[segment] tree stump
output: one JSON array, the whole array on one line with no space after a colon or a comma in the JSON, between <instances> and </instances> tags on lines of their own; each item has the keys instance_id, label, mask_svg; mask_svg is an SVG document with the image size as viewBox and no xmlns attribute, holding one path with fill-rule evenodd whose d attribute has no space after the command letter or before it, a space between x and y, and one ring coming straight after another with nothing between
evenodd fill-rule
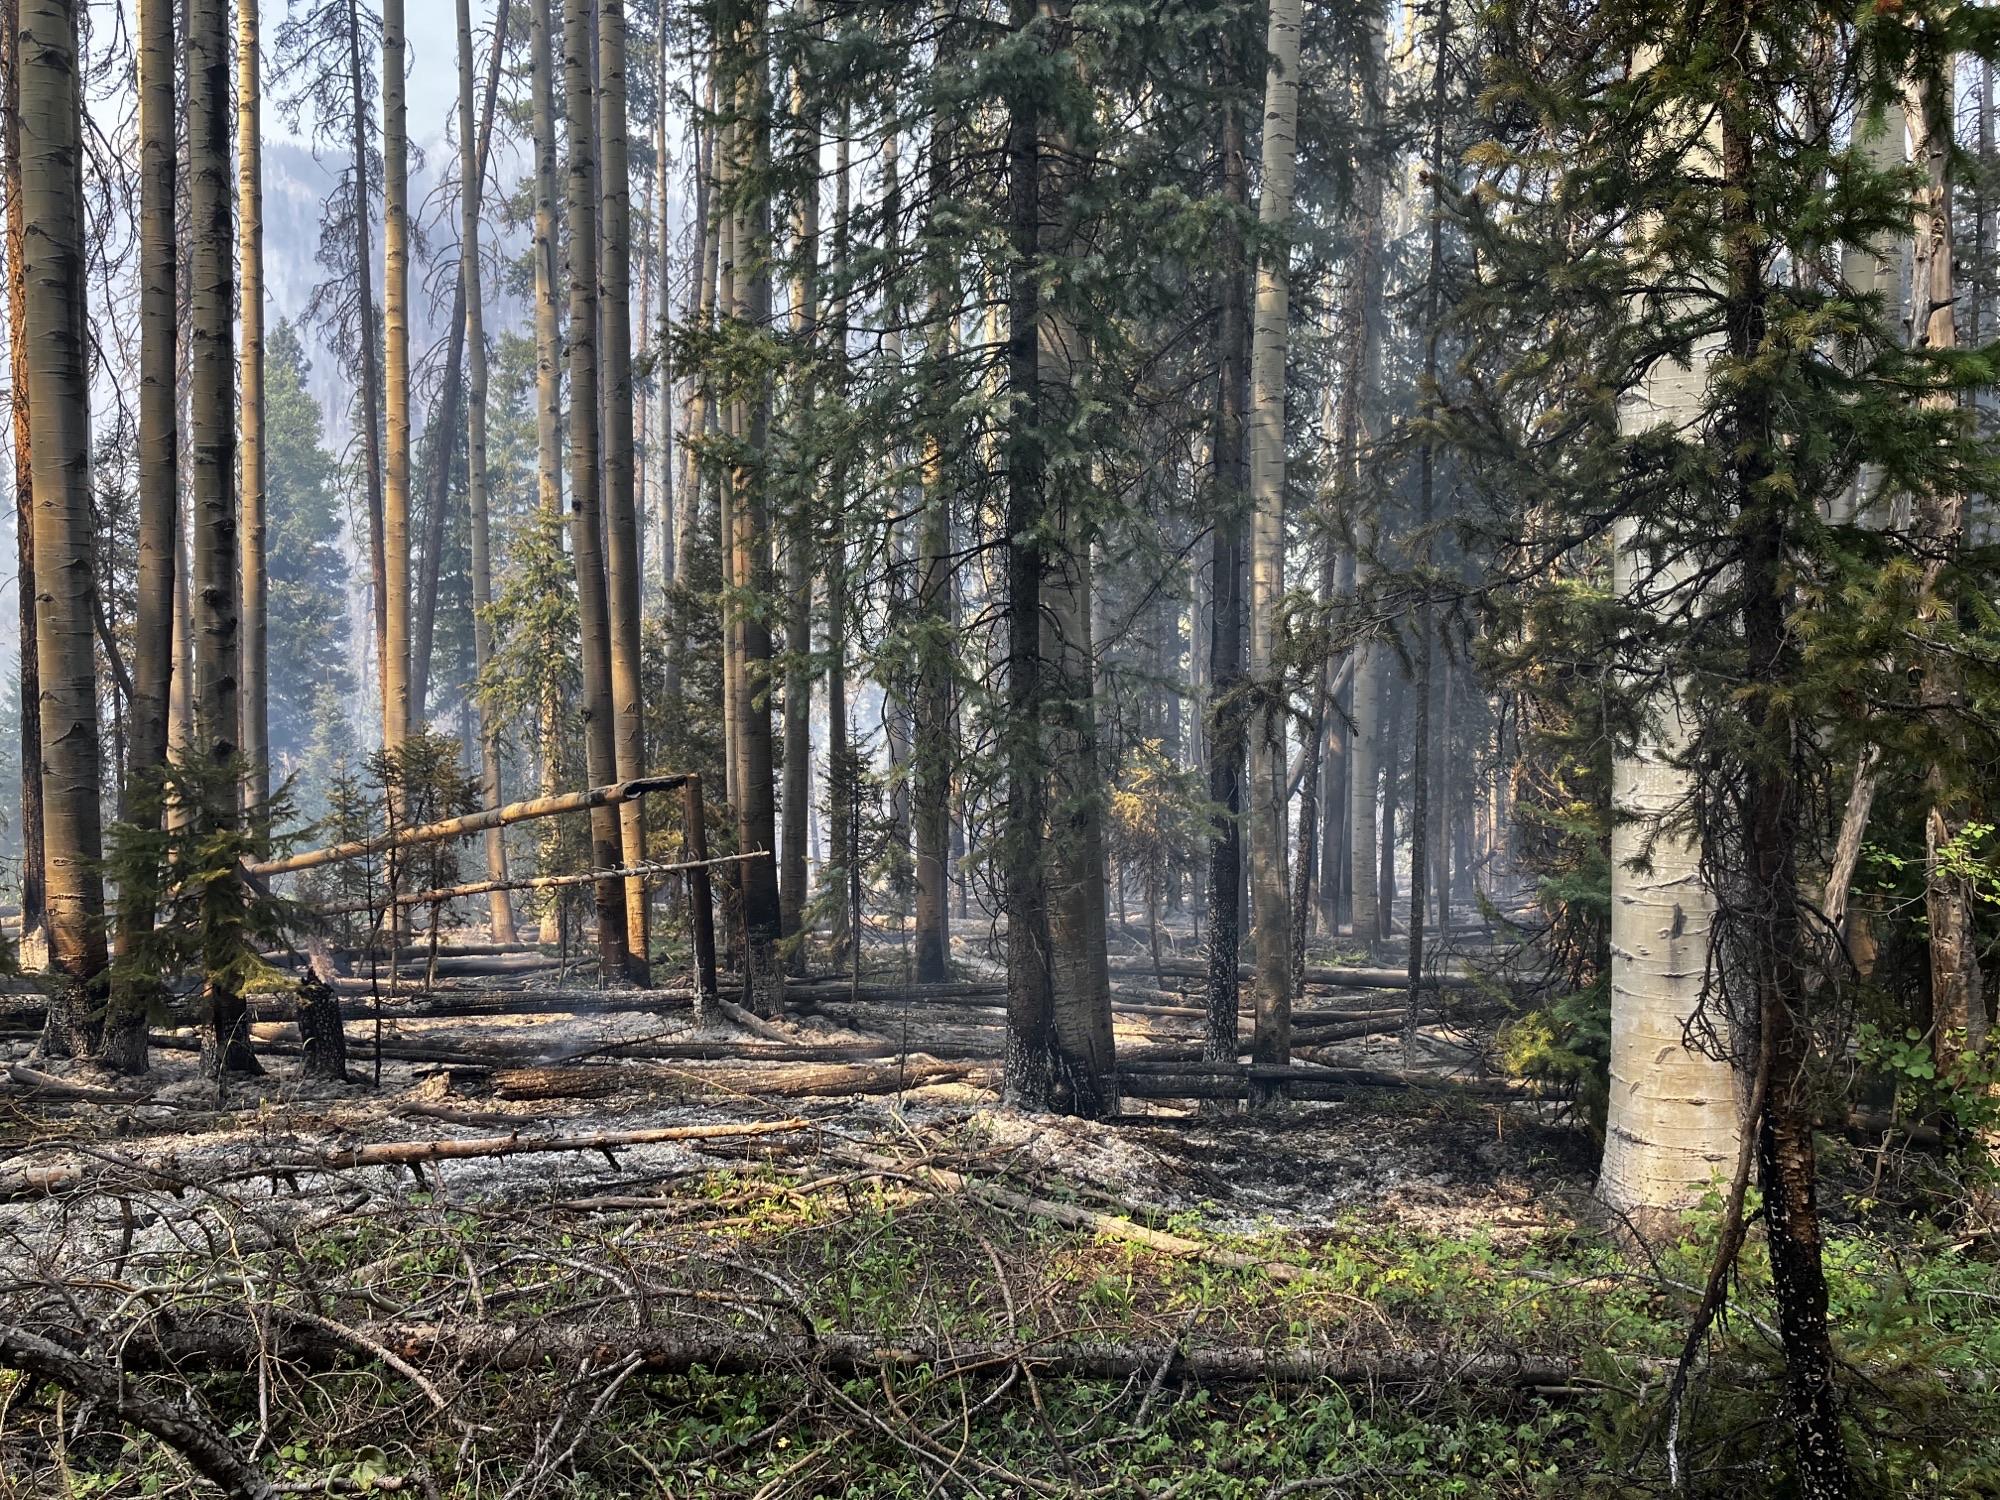
<instances>
[{"instance_id":1,"label":"tree stump","mask_svg":"<svg viewBox=\"0 0 2000 1500\"><path fill-rule=\"evenodd\" d=\"M302 1044L303 1073L305 1077L347 1082L345 1038L338 997L313 968L308 968L298 981L297 1018Z\"/></svg>"}]
</instances>

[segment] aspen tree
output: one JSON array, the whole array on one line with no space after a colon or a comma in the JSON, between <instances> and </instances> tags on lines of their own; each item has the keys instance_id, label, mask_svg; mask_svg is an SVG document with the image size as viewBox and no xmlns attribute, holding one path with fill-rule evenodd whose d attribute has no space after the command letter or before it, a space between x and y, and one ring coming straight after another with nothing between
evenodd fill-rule
<instances>
[{"instance_id":1,"label":"aspen tree","mask_svg":"<svg viewBox=\"0 0 2000 1500\"><path fill-rule=\"evenodd\" d=\"M1259 226L1275 240L1258 260L1253 316L1249 424L1252 513L1249 675L1261 702L1250 724L1250 797L1253 913L1255 952L1253 1057L1260 1064L1281 1065L1290 1059L1290 906L1286 873L1287 771L1284 687L1277 657L1279 612L1284 590L1285 380L1289 309L1289 276L1284 239L1291 221L1296 167L1301 0L1271 0L1269 19Z\"/></svg>"}]
</instances>

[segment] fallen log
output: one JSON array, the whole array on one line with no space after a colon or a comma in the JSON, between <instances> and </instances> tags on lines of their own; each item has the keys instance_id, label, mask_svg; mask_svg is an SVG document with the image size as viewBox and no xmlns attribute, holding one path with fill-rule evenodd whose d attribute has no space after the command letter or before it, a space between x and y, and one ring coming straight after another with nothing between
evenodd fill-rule
<instances>
[{"instance_id":1,"label":"fallen log","mask_svg":"<svg viewBox=\"0 0 2000 1500\"><path fill-rule=\"evenodd\" d=\"M655 792L678 788L689 780L684 774L637 778L575 792L517 802L365 840L351 841L248 865L249 874L267 876L300 871L398 849L421 846L537 818L618 805Z\"/></svg>"},{"instance_id":2,"label":"fallen log","mask_svg":"<svg viewBox=\"0 0 2000 1500\"><path fill-rule=\"evenodd\" d=\"M1508 1080L1482 1079L1455 1080L1435 1075L1347 1067L1264 1067L1239 1064L1211 1064L1173 1059L1156 1061L1120 1059L1116 1074L1119 1094L1133 1099L1239 1099L1247 1097L1251 1081L1278 1087L1290 1098L1311 1102L1339 1102L1370 1091L1392 1090L1415 1091L1426 1090L1495 1099L1529 1096L1529 1090Z\"/></svg>"},{"instance_id":3,"label":"fallen log","mask_svg":"<svg viewBox=\"0 0 2000 1500\"><path fill-rule=\"evenodd\" d=\"M541 1153L605 1153L633 1146L796 1132L814 1128L810 1120L791 1118L776 1121L728 1123L601 1132L579 1135L511 1134L500 1136L384 1142L273 1157L191 1179L162 1167L101 1153L91 1164L72 1163L0 1174L0 1200L49 1195L104 1183L156 1186L171 1190L190 1185L210 1187L262 1177L370 1168Z\"/></svg>"},{"instance_id":4,"label":"fallen log","mask_svg":"<svg viewBox=\"0 0 2000 1500\"><path fill-rule=\"evenodd\" d=\"M392 904L401 907L441 904L450 901L489 893L553 889L607 881L708 869L720 865L770 857L767 851L760 850L674 863L645 863L557 876L524 877L506 880L473 882L397 896ZM374 902L314 909L322 915L359 915L381 910L385 902Z\"/></svg>"},{"instance_id":5,"label":"fallen log","mask_svg":"<svg viewBox=\"0 0 2000 1500\"><path fill-rule=\"evenodd\" d=\"M0 1324L0 1366L20 1370L83 1398L124 1422L146 1431L182 1455L197 1471L217 1485L230 1500L265 1500L274 1493L269 1482L199 1413L148 1397L132 1387L123 1369L107 1364L11 1324Z\"/></svg>"},{"instance_id":6,"label":"fallen log","mask_svg":"<svg viewBox=\"0 0 2000 1500\"><path fill-rule=\"evenodd\" d=\"M683 1323L671 1327L625 1324L567 1325L544 1319L511 1323L455 1319L448 1322L378 1321L356 1324L341 1338L299 1322L212 1311L191 1315L162 1314L120 1341L129 1363L163 1360L185 1370L238 1368L265 1353L330 1369L359 1358L361 1341L379 1345L407 1362L507 1372L553 1369L569 1375L633 1362L654 1370L744 1374L791 1371L874 1377L923 1371L944 1379L1025 1367L1039 1375L1098 1380L1140 1378L1208 1384L1476 1386L1567 1391L1599 1387L1571 1358L1433 1347L1425 1349L1182 1344L1161 1342L890 1339L868 1333L827 1330L799 1336ZM1609 1356L1625 1378L1671 1369L1672 1360L1635 1356Z\"/></svg>"},{"instance_id":7,"label":"fallen log","mask_svg":"<svg viewBox=\"0 0 2000 1500\"><path fill-rule=\"evenodd\" d=\"M1302 970L1302 981L1309 985L1340 988L1408 990L1407 972L1401 968L1342 966L1309 966ZM1489 977L1460 971L1425 972L1418 985L1424 989L1478 989L1487 987L1497 982ZM1206 979L1207 965L1191 960L1168 960L1162 962L1157 972L1176 977ZM1113 964L1110 971L1115 975L1150 976L1156 972L1151 964ZM1251 965L1240 965L1239 977L1249 981L1255 977Z\"/></svg>"},{"instance_id":8,"label":"fallen log","mask_svg":"<svg viewBox=\"0 0 2000 1500\"><path fill-rule=\"evenodd\" d=\"M898 1093L935 1083L962 1080L979 1071L972 1063L944 1062L918 1053L899 1066L891 1064L766 1064L758 1068L674 1069L643 1066L522 1068L499 1070L491 1075L492 1090L497 1098L514 1101L598 1097L633 1088L687 1098L723 1096L773 1098L841 1097Z\"/></svg>"}]
</instances>

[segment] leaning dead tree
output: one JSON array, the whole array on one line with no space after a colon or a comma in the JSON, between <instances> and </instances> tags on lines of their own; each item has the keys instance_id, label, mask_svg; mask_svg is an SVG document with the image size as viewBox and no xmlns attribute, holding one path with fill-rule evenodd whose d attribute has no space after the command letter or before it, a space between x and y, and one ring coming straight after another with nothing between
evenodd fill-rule
<instances>
[{"instance_id":1,"label":"leaning dead tree","mask_svg":"<svg viewBox=\"0 0 2000 1500\"><path fill-rule=\"evenodd\" d=\"M669 865L642 864L609 866L576 875L473 883L410 894L391 892L384 901L326 911L327 915L435 904L465 896L521 889L540 889L624 879L642 882L650 875L681 872L687 878L691 934L702 995L718 995L711 870L715 866L771 858L767 851L708 858L700 776L689 772L639 778L485 809L411 828L391 831L375 838L347 841L250 865L249 874L264 877L298 872L447 841L540 818L613 807L638 801L650 794L678 789L683 792L684 832L689 859Z\"/></svg>"}]
</instances>

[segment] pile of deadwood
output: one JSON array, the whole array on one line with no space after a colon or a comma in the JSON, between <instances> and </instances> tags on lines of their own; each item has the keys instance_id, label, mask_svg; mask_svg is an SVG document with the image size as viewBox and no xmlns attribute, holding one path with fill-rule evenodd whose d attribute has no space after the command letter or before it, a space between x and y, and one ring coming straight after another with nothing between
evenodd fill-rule
<instances>
[{"instance_id":1,"label":"pile of deadwood","mask_svg":"<svg viewBox=\"0 0 2000 1500\"><path fill-rule=\"evenodd\" d=\"M274 1494L266 1466L274 1432L309 1420L317 1451L430 1429L460 1436L459 1458L562 1482L621 1389L649 1371L765 1372L795 1378L818 1415L978 1467L938 1426L1053 1376L1122 1382L1113 1415L1136 1428L1177 1390L1203 1384L1474 1386L1566 1396L1657 1375L1657 1364L1521 1349L1475 1331L1402 1328L1365 1304L1299 1338L1296 1313L1256 1291L1263 1281L1311 1289L1319 1272L1274 1253L1225 1247L1161 1227L1167 1216L1099 1183L1069 1181L1010 1152L965 1146L961 1119L866 1126L838 1109L627 1129L492 1129L496 1117L406 1101L409 1138L358 1143L302 1128L291 1138L200 1146L207 1119L189 1114L172 1153L124 1140L0 1177L14 1226L30 1211L43 1216L40 1254L21 1257L0 1315L0 1365L25 1370L93 1402L98 1414L150 1432L234 1496ZM839 1327L811 1274L821 1239L860 1205L983 1257L977 1275L925 1277L899 1326ZM1022 1224L1248 1275L1243 1298L1198 1317L1141 1312L1109 1326L1020 1234ZM527 1173L476 1195L426 1171L479 1158L579 1155L620 1167L617 1183ZM739 1212L775 1195L808 1206L793 1237L738 1237ZM233 1377L232 1409L189 1397L211 1375ZM383 1168L416 1173L431 1194L416 1199ZM856 1404L853 1376L880 1385L885 1402ZM80 1120L108 1104L75 1099L53 1107ZM375 1371L382 1379L332 1388L324 1376Z\"/></svg>"}]
</instances>

